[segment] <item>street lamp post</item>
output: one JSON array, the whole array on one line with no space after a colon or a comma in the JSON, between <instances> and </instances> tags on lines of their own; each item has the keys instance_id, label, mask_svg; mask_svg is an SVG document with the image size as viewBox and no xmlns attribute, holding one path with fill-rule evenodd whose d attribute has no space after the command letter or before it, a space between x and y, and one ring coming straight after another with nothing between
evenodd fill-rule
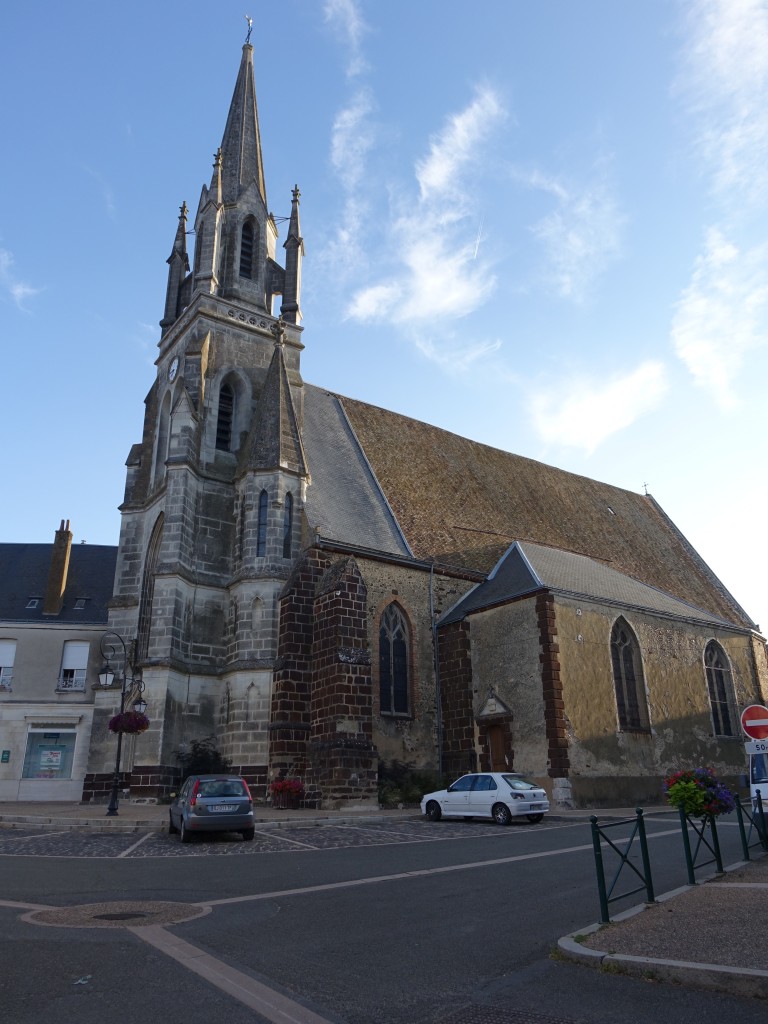
<instances>
[{"instance_id":1,"label":"street lamp post","mask_svg":"<svg viewBox=\"0 0 768 1024\"><path fill-rule=\"evenodd\" d=\"M109 630L101 637L100 650L105 663L98 675L100 685L107 690L117 678L120 686L120 715L124 714L126 699L129 695L137 695L132 705L135 711L142 714L146 711L147 705L142 696L145 687L140 670L136 670L134 665L135 649L135 640L127 646L121 635ZM118 816L118 792L120 780L120 770L122 739L123 734L120 730L117 735L117 748L115 766L109 802L105 816ZM120 649L122 653L122 662L118 661ZM118 662L116 669L112 667L117 658Z\"/></svg>"}]
</instances>

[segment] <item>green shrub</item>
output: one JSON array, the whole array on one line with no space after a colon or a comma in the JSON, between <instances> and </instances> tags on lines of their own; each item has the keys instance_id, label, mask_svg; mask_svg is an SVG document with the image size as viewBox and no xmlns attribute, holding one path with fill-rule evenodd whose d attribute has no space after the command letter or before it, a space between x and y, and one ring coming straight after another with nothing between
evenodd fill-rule
<instances>
[{"instance_id":1,"label":"green shrub","mask_svg":"<svg viewBox=\"0 0 768 1024\"><path fill-rule=\"evenodd\" d=\"M384 807L396 807L401 804L406 805L418 805L424 794L444 787L439 773L426 769L419 769L408 763L393 760L380 762L378 772L378 797L380 805Z\"/></svg>"},{"instance_id":2,"label":"green shrub","mask_svg":"<svg viewBox=\"0 0 768 1024\"><path fill-rule=\"evenodd\" d=\"M182 781L191 775L230 773L234 770L232 762L223 756L216 747L215 737L211 735L202 739L191 741L188 750L182 751L178 750L174 752L182 777Z\"/></svg>"}]
</instances>

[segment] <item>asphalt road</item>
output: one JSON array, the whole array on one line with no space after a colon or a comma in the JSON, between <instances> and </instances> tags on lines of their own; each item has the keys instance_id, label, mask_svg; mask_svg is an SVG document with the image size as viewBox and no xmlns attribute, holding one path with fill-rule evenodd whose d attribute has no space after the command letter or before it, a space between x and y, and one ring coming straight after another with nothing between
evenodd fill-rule
<instances>
[{"instance_id":1,"label":"asphalt road","mask_svg":"<svg viewBox=\"0 0 768 1024\"><path fill-rule=\"evenodd\" d=\"M594 922L599 916L590 831L584 823L517 825L505 829L484 823L429 823L416 819L392 824L329 825L266 831L253 843L226 836L183 846L170 836L0 833L0 1020L23 1024L60 1020L74 1024L128 1024L284 1021L347 1024L585 1024L678 1022L682 1024L765 1024L763 1003L604 973L558 960L551 955L558 937ZM21 920L30 905L65 908L116 901L130 910L132 900L199 904L200 917L168 927L142 927L150 918L108 922L106 927L64 927ZM657 894L686 882L682 844L673 820L647 820ZM725 863L739 860L737 829L727 824L720 828ZM626 907L643 900L637 894L625 900Z\"/></svg>"}]
</instances>

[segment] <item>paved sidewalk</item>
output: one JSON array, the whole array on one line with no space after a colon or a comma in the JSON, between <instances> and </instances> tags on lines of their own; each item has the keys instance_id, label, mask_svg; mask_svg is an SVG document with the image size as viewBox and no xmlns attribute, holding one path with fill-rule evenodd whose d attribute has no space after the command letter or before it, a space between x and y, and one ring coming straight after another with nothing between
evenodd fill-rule
<instances>
[{"instance_id":1,"label":"paved sidewalk","mask_svg":"<svg viewBox=\"0 0 768 1024\"><path fill-rule=\"evenodd\" d=\"M751 860L726 867L725 873L693 886L687 885L658 897L654 904L643 904L613 918L608 925L593 924L560 939L558 945L562 956L591 966L661 981L670 981L715 989L737 995L768 999L768 952L763 925L768 915L768 857L751 849Z\"/></svg>"}]
</instances>

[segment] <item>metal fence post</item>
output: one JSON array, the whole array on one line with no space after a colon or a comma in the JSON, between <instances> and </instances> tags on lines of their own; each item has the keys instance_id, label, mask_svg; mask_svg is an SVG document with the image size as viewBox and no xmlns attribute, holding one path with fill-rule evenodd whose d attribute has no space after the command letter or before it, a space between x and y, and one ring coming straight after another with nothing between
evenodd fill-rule
<instances>
[{"instance_id":1,"label":"metal fence post","mask_svg":"<svg viewBox=\"0 0 768 1024\"><path fill-rule=\"evenodd\" d=\"M643 812L642 808L636 808L640 844L647 898L647 902L651 903L655 902L654 890L652 881L651 868Z\"/></svg>"},{"instance_id":2,"label":"metal fence post","mask_svg":"<svg viewBox=\"0 0 768 1024\"><path fill-rule=\"evenodd\" d=\"M604 924L609 922L608 900L605 881L603 860L600 839L600 833L597 822L598 818L593 815L590 819L594 854L600 905L601 920Z\"/></svg>"},{"instance_id":3,"label":"metal fence post","mask_svg":"<svg viewBox=\"0 0 768 1024\"><path fill-rule=\"evenodd\" d=\"M724 871L721 854L716 824L716 817L713 815L708 815L711 827L717 872L722 874Z\"/></svg>"},{"instance_id":4,"label":"metal fence post","mask_svg":"<svg viewBox=\"0 0 768 1024\"><path fill-rule=\"evenodd\" d=\"M688 825L686 813L684 807L680 804L679 811L684 849L689 885L695 885L696 883L688 831Z\"/></svg>"},{"instance_id":5,"label":"metal fence post","mask_svg":"<svg viewBox=\"0 0 768 1024\"><path fill-rule=\"evenodd\" d=\"M743 857L745 861L750 861L749 846L744 822L743 811L740 799L737 797L735 804L742 848Z\"/></svg>"},{"instance_id":6,"label":"metal fence post","mask_svg":"<svg viewBox=\"0 0 768 1024\"><path fill-rule=\"evenodd\" d=\"M756 826L761 838L762 844L764 849L768 850L768 830L766 826L766 820L763 801L762 800L761 791L757 789L756 794Z\"/></svg>"}]
</instances>

